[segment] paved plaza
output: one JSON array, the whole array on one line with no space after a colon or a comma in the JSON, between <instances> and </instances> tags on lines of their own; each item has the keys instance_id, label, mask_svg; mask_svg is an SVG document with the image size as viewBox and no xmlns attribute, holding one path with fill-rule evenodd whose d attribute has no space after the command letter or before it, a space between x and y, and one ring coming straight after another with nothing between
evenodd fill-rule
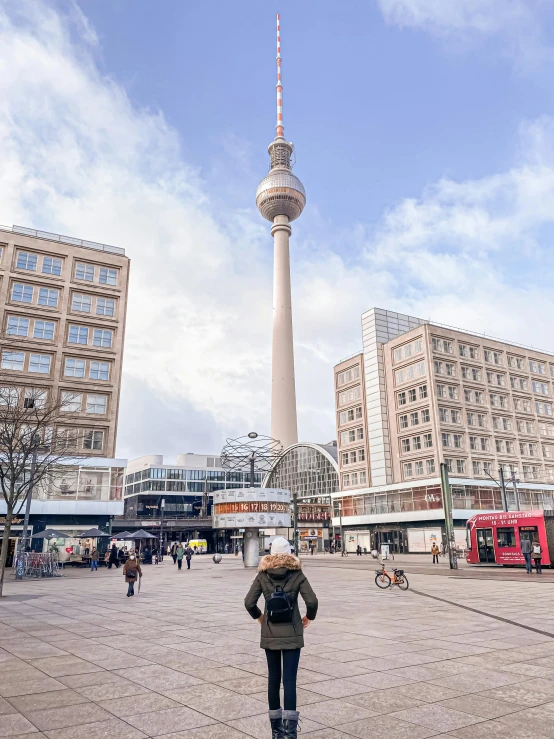
<instances>
[{"instance_id":1,"label":"paved plaza","mask_svg":"<svg viewBox=\"0 0 554 739\"><path fill-rule=\"evenodd\" d=\"M267 718L265 657L259 646L259 626L246 613L242 602L254 575L242 568L240 559L229 556L218 566L207 556L194 558L192 570L179 572L169 558L160 566L145 567L141 593L128 600L121 570L72 571L62 579L7 584L7 598L0 600L0 737L30 737L56 739L238 739L271 737ZM315 739L393 739L454 738L551 739L554 735L554 589L551 576L545 579L520 573L512 580L505 571L464 570L462 577L451 577L443 562L431 575L422 566L406 567L412 591L380 591L373 585L375 562L319 556L304 559L304 568L321 602L318 618L308 629L300 665L298 693L303 735Z\"/></svg>"}]
</instances>

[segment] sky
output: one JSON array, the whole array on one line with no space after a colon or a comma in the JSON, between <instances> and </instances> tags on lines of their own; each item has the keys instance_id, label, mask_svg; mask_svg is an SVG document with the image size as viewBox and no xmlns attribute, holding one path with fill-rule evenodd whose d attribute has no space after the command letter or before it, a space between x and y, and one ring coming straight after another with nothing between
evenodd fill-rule
<instances>
[{"instance_id":1,"label":"sky","mask_svg":"<svg viewBox=\"0 0 554 739\"><path fill-rule=\"evenodd\" d=\"M293 228L291 251L299 440L327 442L334 438L333 364L361 348L360 313L375 306L554 351L554 95L554 0L330 0L238 0L232 3L221 0L4 0L0 5L0 224L26 226L124 247L132 261L117 456L131 459L143 454L218 453L227 436L269 432L272 262L270 227L255 210L255 190L268 168L267 146L275 135L275 12L281 12L285 136L295 144L296 171L307 191L307 206Z\"/></svg>"}]
</instances>

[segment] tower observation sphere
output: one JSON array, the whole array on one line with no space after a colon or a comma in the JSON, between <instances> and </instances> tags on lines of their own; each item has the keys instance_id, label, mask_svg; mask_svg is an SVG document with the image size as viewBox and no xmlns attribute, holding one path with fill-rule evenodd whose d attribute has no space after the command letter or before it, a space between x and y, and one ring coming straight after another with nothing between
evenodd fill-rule
<instances>
[{"instance_id":1,"label":"tower observation sphere","mask_svg":"<svg viewBox=\"0 0 554 739\"><path fill-rule=\"evenodd\" d=\"M270 171L259 183L256 193L256 204L262 216L273 223L271 233L274 238L273 340L272 349L271 437L279 441L286 448L298 442L294 366L293 332L290 274L289 239L292 231L290 223L300 216L306 203L305 191L301 182L292 172L293 145L285 139L284 134L282 99L280 15L277 16L277 121L275 138L268 148L270 159Z\"/></svg>"}]
</instances>

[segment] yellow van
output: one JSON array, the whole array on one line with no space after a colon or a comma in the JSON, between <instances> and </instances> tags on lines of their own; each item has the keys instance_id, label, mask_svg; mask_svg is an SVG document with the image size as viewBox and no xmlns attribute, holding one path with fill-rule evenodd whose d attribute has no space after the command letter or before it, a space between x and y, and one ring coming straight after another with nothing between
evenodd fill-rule
<instances>
[{"instance_id":1,"label":"yellow van","mask_svg":"<svg viewBox=\"0 0 554 739\"><path fill-rule=\"evenodd\" d=\"M188 541L188 545L195 553L202 554L207 552L208 545L207 544L207 540L203 539L196 539Z\"/></svg>"}]
</instances>

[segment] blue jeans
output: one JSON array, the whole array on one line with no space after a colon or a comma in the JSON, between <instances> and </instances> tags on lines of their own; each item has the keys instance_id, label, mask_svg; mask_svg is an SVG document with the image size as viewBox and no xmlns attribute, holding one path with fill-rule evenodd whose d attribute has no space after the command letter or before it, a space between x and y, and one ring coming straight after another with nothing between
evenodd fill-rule
<instances>
[{"instance_id":1,"label":"blue jeans","mask_svg":"<svg viewBox=\"0 0 554 739\"><path fill-rule=\"evenodd\" d=\"M128 585L128 595L133 596L134 594L134 582L129 582Z\"/></svg>"},{"instance_id":2,"label":"blue jeans","mask_svg":"<svg viewBox=\"0 0 554 739\"><path fill-rule=\"evenodd\" d=\"M98 569L98 561L95 560L91 560L90 567L91 571L93 571Z\"/></svg>"},{"instance_id":3,"label":"blue jeans","mask_svg":"<svg viewBox=\"0 0 554 739\"><path fill-rule=\"evenodd\" d=\"M300 656L300 648L296 649L280 650L265 649L268 668L268 701L270 710L276 710L280 708L280 694L281 676L284 689L284 710L296 710L296 688L297 674Z\"/></svg>"},{"instance_id":4,"label":"blue jeans","mask_svg":"<svg viewBox=\"0 0 554 739\"><path fill-rule=\"evenodd\" d=\"M523 553L525 560L526 571L529 573L532 573L531 553Z\"/></svg>"}]
</instances>

